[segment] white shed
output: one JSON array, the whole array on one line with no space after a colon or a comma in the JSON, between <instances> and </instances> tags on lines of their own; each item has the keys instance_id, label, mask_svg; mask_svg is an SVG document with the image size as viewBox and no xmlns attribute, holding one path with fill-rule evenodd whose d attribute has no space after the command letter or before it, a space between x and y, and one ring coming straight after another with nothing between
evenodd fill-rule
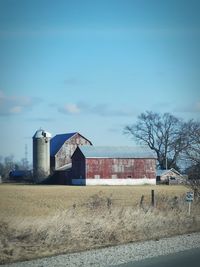
<instances>
[{"instance_id":1,"label":"white shed","mask_svg":"<svg viewBox=\"0 0 200 267\"><path fill-rule=\"evenodd\" d=\"M159 184L178 184L182 183L184 179L183 175L181 175L178 171L173 168L169 169L163 170L157 170L156 175L156 183Z\"/></svg>"}]
</instances>

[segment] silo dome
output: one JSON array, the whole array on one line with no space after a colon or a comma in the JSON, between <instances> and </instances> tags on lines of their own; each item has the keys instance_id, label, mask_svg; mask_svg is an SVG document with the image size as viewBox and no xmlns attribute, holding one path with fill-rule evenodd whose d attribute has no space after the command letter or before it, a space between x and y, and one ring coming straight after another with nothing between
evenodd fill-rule
<instances>
[{"instance_id":1,"label":"silo dome","mask_svg":"<svg viewBox=\"0 0 200 267\"><path fill-rule=\"evenodd\" d=\"M50 174L50 144L51 134L43 129L38 129L35 133L33 137L33 174L35 182L38 183L43 182Z\"/></svg>"},{"instance_id":2,"label":"silo dome","mask_svg":"<svg viewBox=\"0 0 200 267\"><path fill-rule=\"evenodd\" d=\"M34 138L43 138L44 137L51 138L51 134L48 132L42 129L40 129L36 131L33 137Z\"/></svg>"}]
</instances>

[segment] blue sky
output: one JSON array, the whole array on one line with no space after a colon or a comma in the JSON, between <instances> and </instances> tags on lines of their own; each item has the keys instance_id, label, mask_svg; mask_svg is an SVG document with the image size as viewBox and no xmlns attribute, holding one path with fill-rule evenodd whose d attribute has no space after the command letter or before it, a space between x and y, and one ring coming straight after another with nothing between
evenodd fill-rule
<instances>
[{"instance_id":1,"label":"blue sky","mask_svg":"<svg viewBox=\"0 0 200 267\"><path fill-rule=\"evenodd\" d=\"M16 160L24 157L25 144L27 144L29 161L32 161L32 137L35 131L41 127L54 134L78 131L92 141L94 145L132 145L133 141L122 133L125 125L134 123L138 115L145 110L151 110L159 112L169 112L184 119L199 119L200 109L200 18L199 14L200 4L199 0L167 0L109 0L105 1L63 0L0 0L0 151L0 155L5 156L13 154Z\"/></svg>"}]
</instances>

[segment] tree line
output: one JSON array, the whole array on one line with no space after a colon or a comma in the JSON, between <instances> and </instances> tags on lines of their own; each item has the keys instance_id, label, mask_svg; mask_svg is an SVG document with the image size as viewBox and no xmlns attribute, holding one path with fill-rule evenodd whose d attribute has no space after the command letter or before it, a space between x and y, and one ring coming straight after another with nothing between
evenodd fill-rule
<instances>
[{"instance_id":1,"label":"tree line","mask_svg":"<svg viewBox=\"0 0 200 267\"><path fill-rule=\"evenodd\" d=\"M2 180L5 181L10 179L10 173L13 171L24 171L24 175L25 173L27 177L27 173L30 177L30 172L27 171L31 169L30 168L28 161L24 158L20 160L22 161L17 161L15 160L13 155L12 155L4 157L0 156L0 175Z\"/></svg>"},{"instance_id":2,"label":"tree line","mask_svg":"<svg viewBox=\"0 0 200 267\"><path fill-rule=\"evenodd\" d=\"M186 169L187 172L192 179L200 179L200 121L190 120L186 121L171 114L167 113L162 114L150 111L146 111L138 116L136 123L131 125L127 125L124 129L124 133L130 135L137 143L142 145L146 145L156 153L158 161L158 169L167 169L174 168L178 170L182 167Z\"/></svg>"}]
</instances>

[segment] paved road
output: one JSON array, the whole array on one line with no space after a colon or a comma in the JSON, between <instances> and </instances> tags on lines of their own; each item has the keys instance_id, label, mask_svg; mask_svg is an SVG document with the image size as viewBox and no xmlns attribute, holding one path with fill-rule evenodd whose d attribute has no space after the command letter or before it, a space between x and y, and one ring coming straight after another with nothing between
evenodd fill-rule
<instances>
[{"instance_id":1,"label":"paved road","mask_svg":"<svg viewBox=\"0 0 200 267\"><path fill-rule=\"evenodd\" d=\"M200 265L200 248L196 248L198 249L193 249L180 252L173 254L166 255L138 261L126 263L127 264L118 265L115 267L180 267L178 266L185 267L199 267Z\"/></svg>"}]
</instances>

